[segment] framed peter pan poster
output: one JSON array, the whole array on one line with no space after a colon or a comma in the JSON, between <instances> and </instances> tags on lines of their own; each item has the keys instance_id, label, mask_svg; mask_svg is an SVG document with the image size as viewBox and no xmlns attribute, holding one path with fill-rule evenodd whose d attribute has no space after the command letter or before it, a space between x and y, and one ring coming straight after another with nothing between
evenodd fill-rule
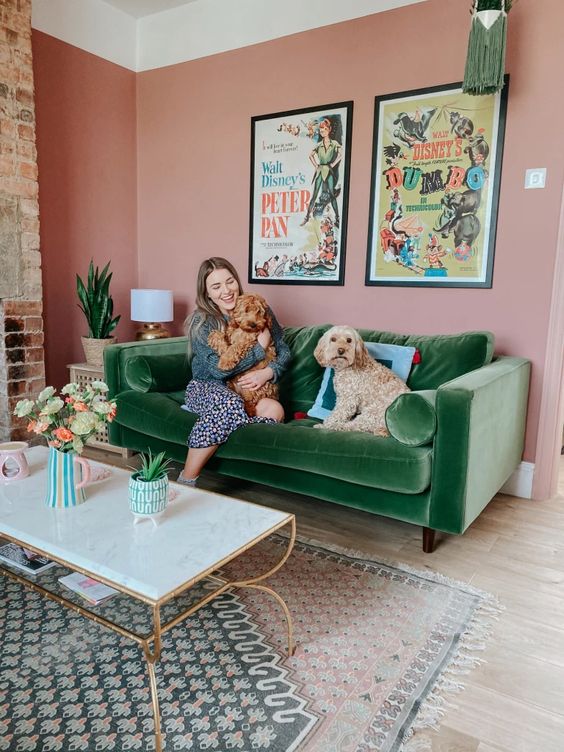
<instances>
[{"instance_id":1,"label":"framed peter pan poster","mask_svg":"<svg viewBox=\"0 0 564 752\"><path fill-rule=\"evenodd\" d=\"M344 276L353 102L344 102L260 116L252 118L249 274L248 282L313 285L344 285Z\"/></svg>"},{"instance_id":2,"label":"framed peter pan poster","mask_svg":"<svg viewBox=\"0 0 564 752\"><path fill-rule=\"evenodd\" d=\"M507 76L503 90L496 95L473 96L462 93L462 84L452 84L376 97L375 110L369 233L365 284L370 285L437 287L491 287L508 86Z\"/></svg>"}]
</instances>

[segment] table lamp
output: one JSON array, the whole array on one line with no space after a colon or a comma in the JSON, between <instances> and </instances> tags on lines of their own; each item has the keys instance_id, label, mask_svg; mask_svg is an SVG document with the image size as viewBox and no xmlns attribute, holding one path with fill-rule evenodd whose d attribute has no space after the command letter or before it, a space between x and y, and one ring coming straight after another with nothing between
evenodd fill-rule
<instances>
[{"instance_id":1,"label":"table lamp","mask_svg":"<svg viewBox=\"0 0 564 752\"><path fill-rule=\"evenodd\" d=\"M131 289L131 321L143 322L143 327L136 333L136 340L150 340L170 337L170 333L161 323L173 321L173 294L171 290L146 289Z\"/></svg>"}]
</instances>

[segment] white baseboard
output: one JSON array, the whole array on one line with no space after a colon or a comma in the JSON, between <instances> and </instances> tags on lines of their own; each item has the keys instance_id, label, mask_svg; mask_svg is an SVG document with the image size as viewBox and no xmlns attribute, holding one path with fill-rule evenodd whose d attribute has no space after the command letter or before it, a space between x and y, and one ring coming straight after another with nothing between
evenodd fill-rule
<instances>
[{"instance_id":1,"label":"white baseboard","mask_svg":"<svg viewBox=\"0 0 564 752\"><path fill-rule=\"evenodd\" d=\"M532 499L532 493L533 479L535 467L534 463L522 461L514 472L500 490L500 493L516 496L528 499Z\"/></svg>"}]
</instances>

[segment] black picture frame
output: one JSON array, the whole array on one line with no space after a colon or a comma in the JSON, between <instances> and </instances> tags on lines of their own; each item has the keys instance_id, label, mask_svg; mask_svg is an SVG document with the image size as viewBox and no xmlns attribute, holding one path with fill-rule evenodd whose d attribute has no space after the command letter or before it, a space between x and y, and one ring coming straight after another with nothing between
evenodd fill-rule
<instances>
[{"instance_id":1,"label":"black picture frame","mask_svg":"<svg viewBox=\"0 0 564 752\"><path fill-rule=\"evenodd\" d=\"M251 155L248 280L249 284L270 284L344 286L349 192L353 102L347 101L251 117Z\"/></svg>"},{"instance_id":2,"label":"black picture frame","mask_svg":"<svg viewBox=\"0 0 564 752\"><path fill-rule=\"evenodd\" d=\"M479 97L463 94L461 82L375 96L371 187L365 285L374 286L492 288L493 271L509 82L508 74L501 93Z\"/></svg>"}]
</instances>

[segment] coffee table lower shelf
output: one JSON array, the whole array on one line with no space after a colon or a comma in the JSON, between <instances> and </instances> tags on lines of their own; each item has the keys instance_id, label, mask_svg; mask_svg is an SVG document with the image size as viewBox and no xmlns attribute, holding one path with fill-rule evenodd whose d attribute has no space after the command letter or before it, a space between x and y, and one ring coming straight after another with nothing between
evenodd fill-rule
<instances>
[{"instance_id":1,"label":"coffee table lower shelf","mask_svg":"<svg viewBox=\"0 0 564 752\"><path fill-rule=\"evenodd\" d=\"M161 609L165 604L184 593L197 583L191 582L186 583L162 599L155 602L140 596L109 580L105 582L120 592L136 600L141 601L152 609L152 631L148 634L141 636L110 620L44 587L0 563L0 571L23 586L31 589L69 609L76 611L84 617L135 641L142 647L148 671L152 701L157 752L162 752L162 737L158 696L155 672L155 666L161 657L162 635L214 599L228 590L239 588L252 588L267 593L277 601L282 609L287 623L288 655L293 655L294 649L292 620L288 607L280 595L263 583L284 565L294 546L296 535L295 517L292 516L285 526L290 525L290 533L287 547L280 561L265 573L245 580L230 581L214 573L207 574L205 579L217 584L217 588L165 623L161 624ZM10 536L3 532L1 537L8 541L32 550L57 562L58 564L96 579L101 579L87 571L73 566L66 562Z\"/></svg>"}]
</instances>

